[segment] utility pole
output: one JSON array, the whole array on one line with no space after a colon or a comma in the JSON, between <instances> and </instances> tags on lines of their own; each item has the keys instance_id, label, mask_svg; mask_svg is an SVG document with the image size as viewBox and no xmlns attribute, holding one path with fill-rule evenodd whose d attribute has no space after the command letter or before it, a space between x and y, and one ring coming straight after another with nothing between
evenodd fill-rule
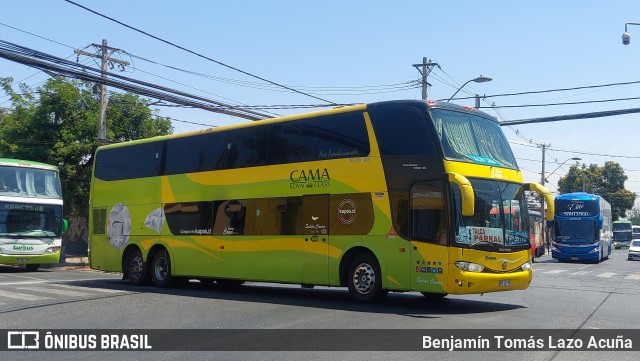
<instances>
[{"instance_id":1,"label":"utility pole","mask_svg":"<svg viewBox=\"0 0 640 361\"><path fill-rule=\"evenodd\" d=\"M107 87L106 83L107 73L107 68L108 64L112 69L114 63L119 65L120 70L124 72L124 67L131 63L118 59L109 57L120 49L110 48L107 45L107 39L102 39L102 45L94 44L90 44L101 54L93 54L79 50L75 50L78 60L80 55L82 55L101 59L101 74L102 80L100 91L100 113L98 125L98 142L105 145L107 141L106 136L106 112L108 99L107 96Z\"/></svg>"},{"instance_id":2,"label":"utility pole","mask_svg":"<svg viewBox=\"0 0 640 361\"><path fill-rule=\"evenodd\" d=\"M431 86L427 81L427 77L432 70L434 66L439 66L438 64L429 60L424 56L421 64L412 64L420 73L422 77L421 81L422 93L422 99L426 101L428 94L428 86Z\"/></svg>"},{"instance_id":3,"label":"utility pole","mask_svg":"<svg viewBox=\"0 0 640 361\"><path fill-rule=\"evenodd\" d=\"M537 144L542 150L542 164L541 181L541 185L545 186L545 153L547 148L551 144L543 144ZM545 243L546 252L550 252L550 245L548 232L545 221L542 222L543 240L544 245ZM545 204L544 197L540 197L541 211L542 216L543 214L543 219L547 219L546 217Z\"/></svg>"},{"instance_id":4,"label":"utility pole","mask_svg":"<svg viewBox=\"0 0 640 361\"><path fill-rule=\"evenodd\" d=\"M538 144L538 148L539 146L542 150L542 164L541 181L541 185L545 186L545 154L546 148L550 146L550 144L546 144L542 143L544 144Z\"/></svg>"}]
</instances>

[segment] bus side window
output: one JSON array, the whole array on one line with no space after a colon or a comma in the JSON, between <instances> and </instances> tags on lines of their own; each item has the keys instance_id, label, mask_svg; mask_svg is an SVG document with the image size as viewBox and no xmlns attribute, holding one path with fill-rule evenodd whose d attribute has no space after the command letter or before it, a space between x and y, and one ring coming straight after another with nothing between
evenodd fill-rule
<instances>
[{"instance_id":1,"label":"bus side window","mask_svg":"<svg viewBox=\"0 0 640 361\"><path fill-rule=\"evenodd\" d=\"M250 235L254 234L254 222L253 211L255 202L252 200L231 200L227 201L217 201L213 202L214 216L213 230L212 235Z\"/></svg>"},{"instance_id":2,"label":"bus side window","mask_svg":"<svg viewBox=\"0 0 640 361\"><path fill-rule=\"evenodd\" d=\"M439 181L415 184L412 188L411 193L411 203L410 207L411 213L411 239L444 245L447 245L447 236L445 220L445 206L443 188L443 184Z\"/></svg>"}]
</instances>

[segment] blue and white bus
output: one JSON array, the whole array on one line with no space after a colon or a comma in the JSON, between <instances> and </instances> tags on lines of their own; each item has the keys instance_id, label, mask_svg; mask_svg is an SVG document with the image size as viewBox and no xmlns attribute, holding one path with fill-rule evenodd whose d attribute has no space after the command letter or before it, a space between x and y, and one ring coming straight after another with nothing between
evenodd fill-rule
<instances>
[{"instance_id":1,"label":"blue and white bus","mask_svg":"<svg viewBox=\"0 0 640 361\"><path fill-rule=\"evenodd\" d=\"M562 261L572 260L577 261L591 261L598 263L610 255L612 246L612 226L611 207L609 203L599 195L590 194L581 192L558 195L554 200L555 211L553 226L552 258Z\"/></svg>"}]
</instances>

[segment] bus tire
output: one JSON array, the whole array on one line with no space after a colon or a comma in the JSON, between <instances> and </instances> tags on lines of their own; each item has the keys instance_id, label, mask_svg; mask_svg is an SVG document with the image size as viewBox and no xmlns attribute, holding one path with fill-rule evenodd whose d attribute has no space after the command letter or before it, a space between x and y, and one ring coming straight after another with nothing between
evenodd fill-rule
<instances>
[{"instance_id":1,"label":"bus tire","mask_svg":"<svg viewBox=\"0 0 640 361\"><path fill-rule=\"evenodd\" d=\"M126 276L131 284L136 286L147 285L150 280L147 264L143 261L142 255L140 250L137 248L129 252L125 263L126 265Z\"/></svg>"},{"instance_id":2,"label":"bus tire","mask_svg":"<svg viewBox=\"0 0 640 361\"><path fill-rule=\"evenodd\" d=\"M40 265L38 264L26 264L26 269L31 272L35 272L38 271Z\"/></svg>"},{"instance_id":3,"label":"bus tire","mask_svg":"<svg viewBox=\"0 0 640 361\"><path fill-rule=\"evenodd\" d=\"M166 249L161 249L154 254L151 265L151 278L154 286L161 288L166 288L172 286L173 280L171 273L171 264L169 255Z\"/></svg>"},{"instance_id":4,"label":"bus tire","mask_svg":"<svg viewBox=\"0 0 640 361\"><path fill-rule=\"evenodd\" d=\"M369 303L381 301L386 295L387 291L382 289L382 278L379 263L375 257L369 253L360 253L352 261L348 270L347 281L347 285L351 296L360 302Z\"/></svg>"}]
</instances>

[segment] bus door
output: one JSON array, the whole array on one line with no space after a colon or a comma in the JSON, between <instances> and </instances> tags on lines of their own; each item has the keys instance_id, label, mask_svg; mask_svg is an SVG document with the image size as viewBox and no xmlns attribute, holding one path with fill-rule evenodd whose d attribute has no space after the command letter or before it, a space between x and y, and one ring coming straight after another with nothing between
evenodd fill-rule
<instances>
[{"instance_id":1,"label":"bus door","mask_svg":"<svg viewBox=\"0 0 640 361\"><path fill-rule=\"evenodd\" d=\"M412 244L410 269L411 275L411 289L417 291L424 292L443 293L447 287L446 282L448 267L447 229L446 225L445 196L442 181L429 181L414 184L411 189L409 207L409 235Z\"/></svg>"},{"instance_id":2,"label":"bus door","mask_svg":"<svg viewBox=\"0 0 640 361\"><path fill-rule=\"evenodd\" d=\"M302 257L302 284L328 284L328 258L329 236L329 195L310 195L308 196L303 196L302 205L301 223L303 236Z\"/></svg>"}]
</instances>

